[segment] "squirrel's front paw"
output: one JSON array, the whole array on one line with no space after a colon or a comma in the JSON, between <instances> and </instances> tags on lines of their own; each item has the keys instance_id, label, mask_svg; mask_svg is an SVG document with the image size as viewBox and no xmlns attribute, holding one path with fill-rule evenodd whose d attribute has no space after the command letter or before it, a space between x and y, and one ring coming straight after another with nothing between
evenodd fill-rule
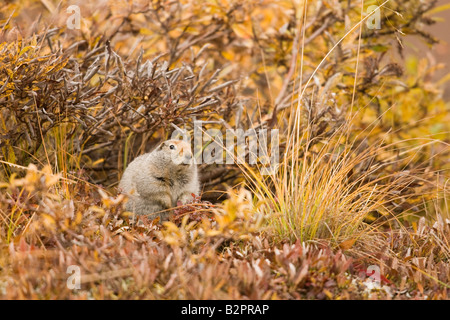
<instances>
[{"instance_id":1,"label":"squirrel's front paw","mask_svg":"<svg viewBox=\"0 0 450 320\"><path fill-rule=\"evenodd\" d=\"M185 204L193 201L194 199L193 193L186 193L188 192L184 193L177 199L177 205L181 204Z\"/></svg>"}]
</instances>

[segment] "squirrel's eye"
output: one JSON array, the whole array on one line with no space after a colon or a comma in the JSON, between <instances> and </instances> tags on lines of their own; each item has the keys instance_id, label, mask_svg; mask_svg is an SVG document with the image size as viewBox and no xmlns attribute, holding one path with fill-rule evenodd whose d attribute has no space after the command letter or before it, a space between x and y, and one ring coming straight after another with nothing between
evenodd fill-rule
<instances>
[{"instance_id":1,"label":"squirrel's eye","mask_svg":"<svg viewBox=\"0 0 450 320\"><path fill-rule=\"evenodd\" d=\"M175 150L175 145L170 145L169 148L173 150L174 148Z\"/></svg>"}]
</instances>

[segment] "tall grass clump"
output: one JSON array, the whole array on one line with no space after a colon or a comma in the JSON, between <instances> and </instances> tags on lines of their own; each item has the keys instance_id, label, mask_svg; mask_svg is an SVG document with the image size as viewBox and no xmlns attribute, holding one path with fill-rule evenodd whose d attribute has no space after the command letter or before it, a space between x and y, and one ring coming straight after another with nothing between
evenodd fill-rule
<instances>
[{"instance_id":1,"label":"tall grass clump","mask_svg":"<svg viewBox=\"0 0 450 320\"><path fill-rule=\"evenodd\" d=\"M379 155L385 154L391 149L400 149L392 144L385 144L381 141L371 146L345 142L343 133L334 134L327 142L312 146L310 140L298 141L285 151L285 156L276 175L265 179L258 179L256 190L260 192L259 196L270 190L272 197L265 197L271 202L265 207L270 213L270 224L279 239L309 241L319 239L326 239L338 244L345 242L352 243L359 239L366 239L380 231L377 226L387 221L394 223L400 216L396 212L397 203L403 203L415 197L429 198L431 191L440 188L427 180L427 191L419 195L411 193L409 189L414 187L419 179L423 180L424 173L422 169L410 170L391 170L396 163L413 159L415 154L410 152L400 159L387 158L381 161ZM400 217L405 218L409 214L405 210Z\"/></svg>"}]
</instances>

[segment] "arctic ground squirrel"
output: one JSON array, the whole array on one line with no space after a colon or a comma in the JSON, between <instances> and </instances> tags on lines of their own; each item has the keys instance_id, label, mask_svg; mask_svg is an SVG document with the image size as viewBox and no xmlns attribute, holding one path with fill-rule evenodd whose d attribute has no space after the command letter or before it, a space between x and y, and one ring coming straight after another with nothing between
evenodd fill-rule
<instances>
[{"instance_id":1,"label":"arctic ground squirrel","mask_svg":"<svg viewBox=\"0 0 450 320\"><path fill-rule=\"evenodd\" d=\"M161 144L151 152L138 157L131 162L126 169L119 184L119 191L127 195L129 199L125 206L125 209L138 215L148 215L153 219L159 216L161 221L168 220L171 214L169 209L177 206L178 202L185 203L193 199L192 194L199 195L199 185L196 165L191 150L190 144L181 140L167 140Z\"/></svg>"}]
</instances>

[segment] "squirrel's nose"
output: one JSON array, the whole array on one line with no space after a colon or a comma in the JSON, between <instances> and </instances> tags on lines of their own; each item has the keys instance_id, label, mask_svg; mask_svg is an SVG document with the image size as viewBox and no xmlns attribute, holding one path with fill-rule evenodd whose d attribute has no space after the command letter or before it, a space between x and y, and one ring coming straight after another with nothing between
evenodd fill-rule
<instances>
[{"instance_id":1,"label":"squirrel's nose","mask_svg":"<svg viewBox=\"0 0 450 320\"><path fill-rule=\"evenodd\" d=\"M184 159L186 163L190 163L192 159L192 155L190 154L188 154L184 156Z\"/></svg>"}]
</instances>

